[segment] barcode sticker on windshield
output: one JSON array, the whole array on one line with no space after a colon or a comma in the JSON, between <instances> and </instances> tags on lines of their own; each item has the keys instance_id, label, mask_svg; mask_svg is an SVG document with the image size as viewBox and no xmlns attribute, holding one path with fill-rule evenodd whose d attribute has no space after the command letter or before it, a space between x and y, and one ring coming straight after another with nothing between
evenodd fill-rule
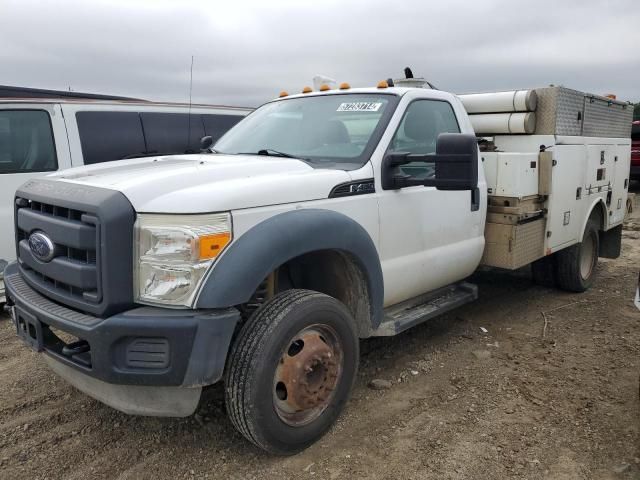
<instances>
[{"instance_id":1,"label":"barcode sticker on windshield","mask_svg":"<svg viewBox=\"0 0 640 480\"><path fill-rule=\"evenodd\" d=\"M378 111L382 104L381 102L354 102L350 103L341 103L337 109L338 112L369 111L374 112Z\"/></svg>"}]
</instances>

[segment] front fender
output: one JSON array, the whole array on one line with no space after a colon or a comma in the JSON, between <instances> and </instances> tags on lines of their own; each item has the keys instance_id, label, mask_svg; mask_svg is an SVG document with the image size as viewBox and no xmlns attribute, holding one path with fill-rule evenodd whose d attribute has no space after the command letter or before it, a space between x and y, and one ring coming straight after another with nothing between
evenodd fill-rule
<instances>
[{"instance_id":1,"label":"front fender","mask_svg":"<svg viewBox=\"0 0 640 480\"><path fill-rule=\"evenodd\" d=\"M375 246L369 234L359 223L345 215L334 211L317 209L300 209L276 215L256 225L236 240L213 266L203 284L195 302L195 307L204 309L232 307L247 302L264 279L273 271L288 261L301 255L315 251L326 250L336 250L348 253L354 258L366 276L371 312L372 327L376 328L382 319L384 291L382 272L379 257Z\"/></svg>"}]
</instances>

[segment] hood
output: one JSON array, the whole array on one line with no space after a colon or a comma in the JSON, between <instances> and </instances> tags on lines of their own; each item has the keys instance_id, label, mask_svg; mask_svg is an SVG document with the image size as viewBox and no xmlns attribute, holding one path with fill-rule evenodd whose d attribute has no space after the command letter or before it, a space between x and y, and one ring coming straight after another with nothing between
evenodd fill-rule
<instances>
[{"instance_id":1,"label":"hood","mask_svg":"<svg viewBox=\"0 0 640 480\"><path fill-rule=\"evenodd\" d=\"M332 188L339 184L350 180L349 173L339 170L314 168L302 161L288 158L248 155L205 154L147 158L104 163L61 171L51 176L70 182L106 188L120 191L130 200L136 211L151 213L190 213L223 211L327 198Z\"/></svg>"}]
</instances>

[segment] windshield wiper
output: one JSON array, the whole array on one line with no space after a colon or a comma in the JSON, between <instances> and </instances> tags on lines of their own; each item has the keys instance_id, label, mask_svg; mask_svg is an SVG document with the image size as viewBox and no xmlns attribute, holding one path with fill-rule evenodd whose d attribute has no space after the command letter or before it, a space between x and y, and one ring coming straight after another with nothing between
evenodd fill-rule
<instances>
[{"instance_id":1,"label":"windshield wiper","mask_svg":"<svg viewBox=\"0 0 640 480\"><path fill-rule=\"evenodd\" d=\"M310 163L315 163L312 159L297 156L269 148L261 149L256 152L243 152L233 153L236 155L249 155L270 156L286 158L294 159ZM219 152L224 153L225 152Z\"/></svg>"},{"instance_id":2,"label":"windshield wiper","mask_svg":"<svg viewBox=\"0 0 640 480\"><path fill-rule=\"evenodd\" d=\"M258 150L257 154L259 155L272 156L276 156L280 157L297 159L306 160L293 155L275 150L270 148L265 148L267 149L262 149Z\"/></svg>"},{"instance_id":3,"label":"windshield wiper","mask_svg":"<svg viewBox=\"0 0 640 480\"><path fill-rule=\"evenodd\" d=\"M183 152L141 152L130 154L126 156L121 158L121 160L150 157L171 156L179 155L192 154L202 153L203 152L198 152L194 150L187 150Z\"/></svg>"}]
</instances>

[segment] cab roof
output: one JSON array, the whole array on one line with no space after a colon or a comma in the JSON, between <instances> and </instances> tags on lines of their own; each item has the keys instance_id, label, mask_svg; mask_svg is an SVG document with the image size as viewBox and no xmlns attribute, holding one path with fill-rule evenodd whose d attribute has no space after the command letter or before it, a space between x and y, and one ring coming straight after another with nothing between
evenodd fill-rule
<instances>
[{"instance_id":1,"label":"cab roof","mask_svg":"<svg viewBox=\"0 0 640 480\"><path fill-rule=\"evenodd\" d=\"M415 88L405 87L389 87L385 88L369 87L358 87L360 88L334 89L323 91L314 91L307 93L297 93L274 99L276 100L314 96L320 96L342 94L388 94L401 96L407 93L407 92L415 90Z\"/></svg>"}]
</instances>

